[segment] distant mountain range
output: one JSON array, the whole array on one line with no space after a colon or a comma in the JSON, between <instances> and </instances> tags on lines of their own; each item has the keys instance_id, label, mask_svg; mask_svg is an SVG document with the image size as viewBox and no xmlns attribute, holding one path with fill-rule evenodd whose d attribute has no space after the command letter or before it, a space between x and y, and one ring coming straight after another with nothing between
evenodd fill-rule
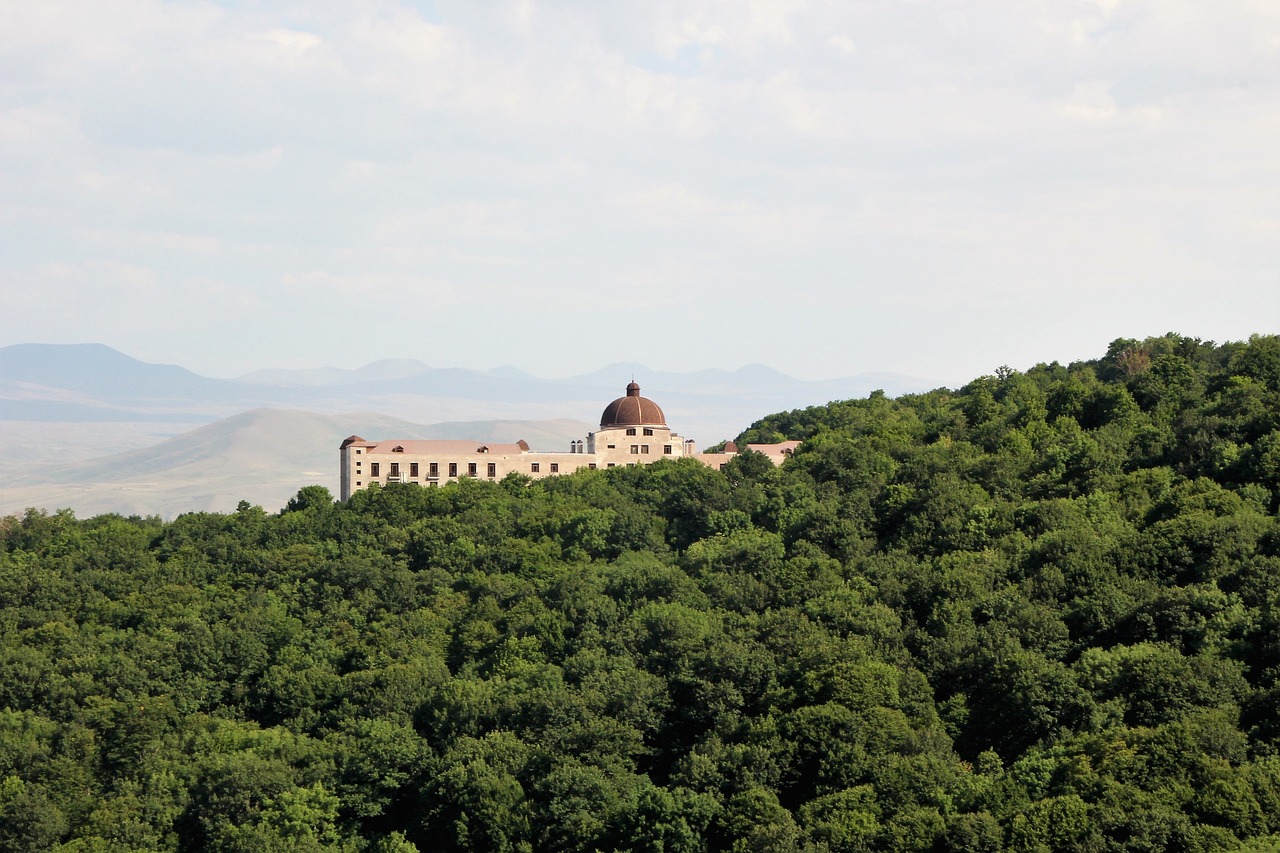
<instances>
[{"instance_id":1,"label":"distant mountain range","mask_svg":"<svg viewBox=\"0 0 1280 853\"><path fill-rule=\"evenodd\" d=\"M865 374L838 380L800 381L760 364L732 371L658 372L639 364L621 363L565 379L541 379L509 366L486 371L432 367L415 360L383 360L355 369L260 370L234 379L208 378L176 365L147 364L102 344L23 344L0 348L0 438L7 450L0 458L0 513L32 506L73 508L81 515L109 512L173 515L188 510L228 510L243 498L274 511L301 486L320 482L336 492L337 446L343 437L468 438L490 441L527 440L535 449L560 449L593 428L601 410L634 376L646 395L661 404L672 427L705 446L736 435L765 414L865 395L878 388L893 396L931 389L935 384L895 374Z\"/></svg>"},{"instance_id":2,"label":"distant mountain range","mask_svg":"<svg viewBox=\"0 0 1280 853\"><path fill-rule=\"evenodd\" d=\"M494 442L513 442L520 438L546 446L566 447L570 438L581 434L586 426L576 421L490 421L420 425L379 414L327 415L296 410L259 408L240 413L150 445L108 455L71 461L57 451L25 453L25 464L0 472L0 511L13 512L31 506L48 508L71 507L81 516L105 513L177 515L189 511L227 511L243 500L276 510L303 486L318 483L338 493L338 445L349 434L414 438L473 438Z\"/></svg>"}]
</instances>

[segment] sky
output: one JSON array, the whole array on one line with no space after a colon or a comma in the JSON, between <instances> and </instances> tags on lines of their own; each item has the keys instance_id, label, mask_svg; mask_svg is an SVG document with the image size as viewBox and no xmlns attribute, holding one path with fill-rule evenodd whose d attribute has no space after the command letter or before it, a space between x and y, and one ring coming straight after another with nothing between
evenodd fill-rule
<instances>
[{"instance_id":1,"label":"sky","mask_svg":"<svg viewBox=\"0 0 1280 853\"><path fill-rule=\"evenodd\" d=\"M755 362L813 380L885 370L956 386L1001 367L1100 357L1114 338L1178 333L1220 342L1280 331L1280 4L1270 0L790 2L679 0L632 2L173 2L0 0L0 344L102 342L138 358L226 378L261 368L356 367L381 358L414 358L439 367L515 366L542 377L565 377L626 360L661 370L731 369Z\"/></svg>"}]
</instances>

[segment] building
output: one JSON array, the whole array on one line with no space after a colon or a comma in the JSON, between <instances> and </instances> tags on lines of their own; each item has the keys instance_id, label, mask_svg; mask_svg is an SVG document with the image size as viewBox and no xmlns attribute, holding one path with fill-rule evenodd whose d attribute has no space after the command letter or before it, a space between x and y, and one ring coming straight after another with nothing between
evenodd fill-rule
<instances>
[{"instance_id":1,"label":"building","mask_svg":"<svg viewBox=\"0 0 1280 853\"><path fill-rule=\"evenodd\" d=\"M695 441L680 436L668 427L663 410L653 401L640 395L640 386L633 381L626 387L626 394L610 403L602 413L599 430L571 443L569 451L533 451L524 440L511 444L456 440L391 440L371 442L354 435L344 440L340 448L341 463L340 494L342 501L371 484L408 483L431 485L467 477L497 480L513 472L535 478L570 473L581 468L602 468L647 463L666 458L693 457L712 467L720 467L739 451L732 443L719 453L697 453ZM750 449L762 452L778 465L800 444L794 441L767 445L749 445Z\"/></svg>"}]
</instances>

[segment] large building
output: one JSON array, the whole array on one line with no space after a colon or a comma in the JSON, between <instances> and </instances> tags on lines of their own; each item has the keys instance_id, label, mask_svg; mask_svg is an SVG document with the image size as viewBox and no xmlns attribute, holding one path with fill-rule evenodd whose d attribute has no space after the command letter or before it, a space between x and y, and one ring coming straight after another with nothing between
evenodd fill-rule
<instances>
[{"instance_id":1,"label":"large building","mask_svg":"<svg viewBox=\"0 0 1280 853\"><path fill-rule=\"evenodd\" d=\"M720 453L697 453L695 441L681 437L668 427L663 410L651 400L640 395L640 387L633 381L626 387L626 394L610 403L602 413L599 430L588 434L585 440L571 441L568 452L534 451L523 440L512 444L457 440L390 440L371 442L353 434L341 444L341 499L346 500L355 492L374 483L413 483L428 485L469 477L497 480L513 472L535 478L570 473L581 468L603 468L652 462L662 458L691 457L715 467L721 466L739 450L731 443ZM764 445L748 445L778 464L793 452L799 441Z\"/></svg>"}]
</instances>

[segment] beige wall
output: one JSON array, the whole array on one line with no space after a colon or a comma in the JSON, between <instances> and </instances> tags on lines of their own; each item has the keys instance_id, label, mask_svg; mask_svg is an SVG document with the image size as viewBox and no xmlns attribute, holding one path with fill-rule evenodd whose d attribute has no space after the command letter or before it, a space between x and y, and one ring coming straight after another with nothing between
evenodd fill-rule
<instances>
[{"instance_id":1,"label":"beige wall","mask_svg":"<svg viewBox=\"0 0 1280 853\"><path fill-rule=\"evenodd\" d=\"M409 482L425 485L443 483L466 476L498 480L513 472L535 477L569 473L597 461L587 454L560 452L526 452L515 454L485 453L416 453L370 452L374 443L356 444L341 449L341 499L346 500L354 492L367 487L374 482L384 485L390 482ZM450 475L451 465L456 465L456 474ZM431 474L433 462L437 466L435 475ZM475 473L471 474L471 465L475 465ZM376 463L378 474L372 474Z\"/></svg>"},{"instance_id":2,"label":"beige wall","mask_svg":"<svg viewBox=\"0 0 1280 853\"><path fill-rule=\"evenodd\" d=\"M585 447L595 446L595 452L578 453L534 451L507 453L478 452L462 453L442 446L439 452L433 452L430 441L405 442L405 447L418 447L418 452L392 452L388 450L395 442L354 442L341 449L341 499L346 500L354 493L374 483L406 482L424 485L443 483L466 476L498 480L513 472L536 478L571 473L581 468L602 468L655 462L661 459L691 456L710 467L719 468L736 453L697 454L694 443L687 444L667 427L650 427L653 435L644 435L645 427L635 427L635 436L627 435L627 428L603 430L591 435ZM751 445L752 449L762 450L776 464L780 464L799 442L787 442L780 445ZM456 465L456 473L451 476L450 465ZM435 475L430 472L433 462L437 466ZM667 445L671 446L671 454L663 452ZM372 474L375 463L378 467L377 475Z\"/></svg>"},{"instance_id":3,"label":"beige wall","mask_svg":"<svg viewBox=\"0 0 1280 853\"><path fill-rule=\"evenodd\" d=\"M598 466L603 468L634 464L645 464L664 458L678 458L687 454L688 449L682 438L667 427L653 427L637 426L629 428L614 428L595 432L589 436L588 447L594 451ZM633 429L636 435L627 435L628 429ZM671 453L664 452L669 445ZM646 430L653 434L646 435Z\"/></svg>"}]
</instances>

